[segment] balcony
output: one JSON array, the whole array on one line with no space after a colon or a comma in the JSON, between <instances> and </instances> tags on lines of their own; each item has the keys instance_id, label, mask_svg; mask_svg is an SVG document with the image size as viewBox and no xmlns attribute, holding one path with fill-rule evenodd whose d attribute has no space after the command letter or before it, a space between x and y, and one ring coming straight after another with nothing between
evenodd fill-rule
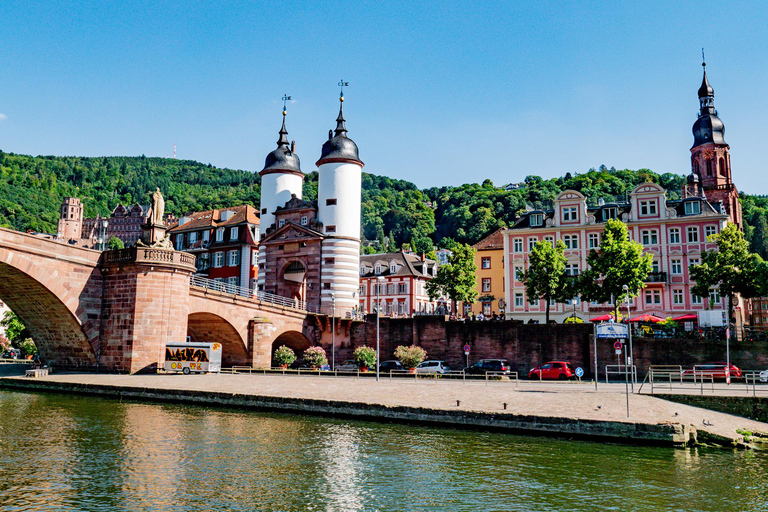
<instances>
[{"instance_id":1,"label":"balcony","mask_svg":"<svg viewBox=\"0 0 768 512\"><path fill-rule=\"evenodd\" d=\"M667 283L667 272L650 272L644 281L647 283Z\"/></svg>"}]
</instances>

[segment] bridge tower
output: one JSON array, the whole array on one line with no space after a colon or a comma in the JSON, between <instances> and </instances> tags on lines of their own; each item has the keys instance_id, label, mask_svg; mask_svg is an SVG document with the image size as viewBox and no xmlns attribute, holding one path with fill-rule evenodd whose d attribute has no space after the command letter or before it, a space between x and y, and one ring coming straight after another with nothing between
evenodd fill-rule
<instances>
[{"instance_id":1,"label":"bridge tower","mask_svg":"<svg viewBox=\"0 0 768 512\"><path fill-rule=\"evenodd\" d=\"M361 214L361 175L364 164L359 157L357 145L347 135L343 110L344 95L342 91L336 129L329 132L329 137L322 147L321 156L316 165L319 169L318 188L318 220L323 229L321 279L321 310L325 313L331 313L333 293L337 313L353 309L358 303L360 238Z\"/></svg>"},{"instance_id":2,"label":"bridge tower","mask_svg":"<svg viewBox=\"0 0 768 512\"><path fill-rule=\"evenodd\" d=\"M58 222L57 234L59 239L64 240L71 240L69 239L79 240L81 237L83 221L83 208L80 199L75 197L65 197L61 206L60 218Z\"/></svg>"}]
</instances>

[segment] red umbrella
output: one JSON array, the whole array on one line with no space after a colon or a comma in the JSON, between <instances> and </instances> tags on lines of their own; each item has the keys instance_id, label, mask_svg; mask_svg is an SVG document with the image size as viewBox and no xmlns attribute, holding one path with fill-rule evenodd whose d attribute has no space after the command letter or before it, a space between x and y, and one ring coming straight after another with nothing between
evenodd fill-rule
<instances>
[{"instance_id":1,"label":"red umbrella","mask_svg":"<svg viewBox=\"0 0 768 512\"><path fill-rule=\"evenodd\" d=\"M665 319L652 315L648 314L644 314L634 318L630 319L630 322L635 322L656 323L661 322L665 320Z\"/></svg>"},{"instance_id":2,"label":"red umbrella","mask_svg":"<svg viewBox=\"0 0 768 512\"><path fill-rule=\"evenodd\" d=\"M605 314L591 319L590 321L593 322L602 322L606 321L615 320L614 315L609 314Z\"/></svg>"},{"instance_id":3,"label":"red umbrella","mask_svg":"<svg viewBox=\"0 0 768 512\"><path fill-rule=\"evenodd\" d=\"M686 314L678 317L672 319L672 320L677 322L694 321L698 320L698 319L697 315L693 314Z\"/></svg>"}]
</instances>

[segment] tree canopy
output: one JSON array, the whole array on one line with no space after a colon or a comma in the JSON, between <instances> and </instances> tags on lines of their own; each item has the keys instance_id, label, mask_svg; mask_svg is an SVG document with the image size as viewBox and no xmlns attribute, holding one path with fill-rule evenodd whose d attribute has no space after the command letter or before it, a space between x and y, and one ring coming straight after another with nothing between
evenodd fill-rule
<instances>
[{"instance_id":1,"label":"tree canopy","mask_svg":"<svg viewBox=\"0 0 768 512\"><path fill-rule=\"evenodd\" d=\"M477 268L474 261L476 250L467 244L455 244L452 249L452 253L447 264L440 266L435 277L427 282L426 289L431 300L436 300L441 297L446 296L455 303L459 301L467 303L473 303L479 294L475 289ZM456 311L454 306L453 311Z\"/></svg>"},{"instance_id":2,"label":"tree canopy","mask_svg":"<svg viewBox=\"0 0 768 512\"><path fill-rule=\"evenodd\" d=\"M549 323L550 301L562 302L571 297L570 276L566 275L566 259L564 252L566 247L562 240L558 240L554 247L549 241L542 240L535 244L529 256L529 263L528 270L523 273L522 280L524 282L528 299L532 304L539 300L544 300L546 304L546 323Z\"/></svg>"}]
</instances>

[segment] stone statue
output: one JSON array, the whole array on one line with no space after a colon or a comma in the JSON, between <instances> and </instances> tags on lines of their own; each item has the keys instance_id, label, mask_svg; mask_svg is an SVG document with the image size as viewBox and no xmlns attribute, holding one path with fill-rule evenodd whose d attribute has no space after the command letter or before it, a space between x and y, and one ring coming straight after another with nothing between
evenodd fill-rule
<instances>
[{"instance_id":1,"label":"stone statue","mask_svg":"<svg viewBox=\"0 0 768 512\"><path fill-rule=\"evenodd\" d=\"M164 225L164 212L165 204L163 196L158 187L152 196L152 210L150 215L149 224L152 225Z\"/></svg>"}]
</instances>

